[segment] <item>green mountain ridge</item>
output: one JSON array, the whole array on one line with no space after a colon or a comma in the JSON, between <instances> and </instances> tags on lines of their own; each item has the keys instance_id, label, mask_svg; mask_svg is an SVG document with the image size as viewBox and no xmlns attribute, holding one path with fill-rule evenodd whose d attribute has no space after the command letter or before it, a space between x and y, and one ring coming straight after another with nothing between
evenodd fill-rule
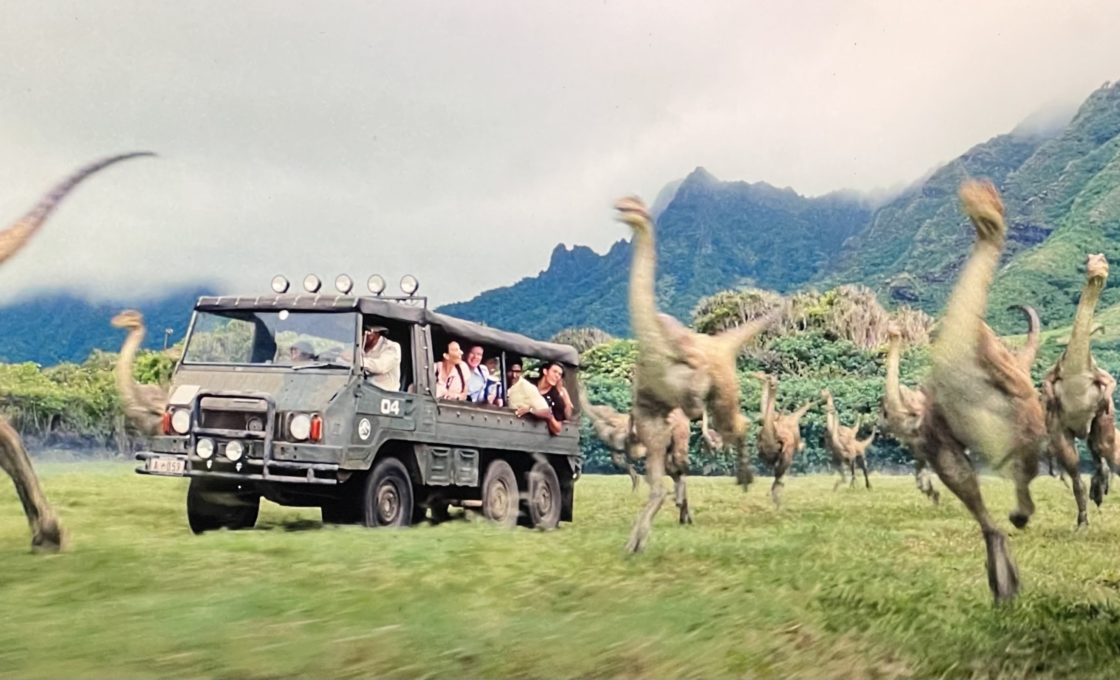
<instances>
[{"instance_id":1,"label":"green mountain ridge","mask_svg":"<svg viewBox=\"0 0 1120 680\"><path fill-rule=\"evenodd\" d=\"M1101 252L1120 262L1120 84L1106 84L1090 95L1063 127L1025 121L1010 132L979 143L873 210L867 198L844 190L813 199L763 183L721 182L701 167L685 178L657 218L658 258L657 294L662 309L686 321L700 298L727 289L749 286L785 292L857 282L872 288L886 305L907 304L935 315L940 312L973 241L972 230L958 206L957 188L966 177L985 177L994 182L1004 197L1009 228L1006 251L992 291L992 324L1003 332L1019 330L1019 315L1005 308L1018 302L1035 305L1047 325L1061 325L1070 319L1081 287L1086 253ZM629 241L621 241L602 256L585 247L557 248L547 270L510 286L483 293L469 301L442 306L443 312L543 337L570 326L597 326L615 335L629 334L625 292L629 263ZM1102 308L1120 302L1120 294L1106 288Z\"/></svg>"}]
</instances>

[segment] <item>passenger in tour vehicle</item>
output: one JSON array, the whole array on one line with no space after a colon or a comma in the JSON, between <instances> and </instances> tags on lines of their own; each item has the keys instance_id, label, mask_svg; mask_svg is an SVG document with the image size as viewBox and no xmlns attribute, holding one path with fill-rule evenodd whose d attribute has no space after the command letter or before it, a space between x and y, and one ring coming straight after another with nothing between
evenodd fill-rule
<instances>
[{"instance_id":1,"label":"passenger in tour vehicle","mask_svg":"<svg viewBox=\"0 0 1120 680\"><path fill-rule=\"evenodd\" d=\"M458 341L449 341L448 350L443 355L443 360L435 365L436 389L435 398L460 401L467 400L467 369L462 360L463 354Z\"/></svg>"}]
</instances>

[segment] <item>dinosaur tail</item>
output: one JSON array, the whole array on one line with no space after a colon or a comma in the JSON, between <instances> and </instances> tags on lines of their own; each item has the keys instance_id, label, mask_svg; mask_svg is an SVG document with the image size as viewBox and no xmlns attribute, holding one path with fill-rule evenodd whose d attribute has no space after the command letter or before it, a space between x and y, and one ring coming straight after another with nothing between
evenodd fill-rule
<instances>
[{"instance_id":1,"label":"dinosaur tail","mask_svg":"<svg viewBox=\"0 0 1120 680\"><path fill-rule=\"evenodd\" d=\"M745 344L782 318L785 311L783 306L733 328L726 330L715 336L723 352L737 356Z\"/></svg>"},{"instance_id":2,"label":"dinosaur tail","mask_svg":"<svg viewBox=\"0 0 1120 680\"><path fill-rule=\"evenodd\" d=\"M1017 308L1023 312L1028 322L1028 328L1026 341L1023 347L1017 354L1020 363L1028 372L1033 364L1041 342L1040 335L1041 323L1037 311L1029 305L1014 305L1010 308Z\"/></svg>"},{"instance_id":3,"label":"dinosaur tail","mask_svg":"<svg viewBox=\"0 0 1120 680\"><path fill-rule=\"evenodd\" d=\"M102 159L80 169L57 185L18 221L0 232L0 264L12 256L32 237L61 202L78 184L95 173L109 166L122 161L138 157L156 155L150 152L132 152Z\"/></svg>"}]
</instances>

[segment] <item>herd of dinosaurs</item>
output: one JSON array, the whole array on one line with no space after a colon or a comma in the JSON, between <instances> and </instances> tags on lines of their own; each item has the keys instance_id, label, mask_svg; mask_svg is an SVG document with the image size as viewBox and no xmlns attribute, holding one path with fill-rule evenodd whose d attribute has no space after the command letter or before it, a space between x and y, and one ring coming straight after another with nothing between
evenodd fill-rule
<instances>
[{"instance_id":1,"label":"herd of dinosaurs","mask_svg":"<svg viewBox=\"0 0 1120 680\"><path fill-rule=\"evenodd\" d=\"M826 414L825 444L840 475L834 489L848 479L854 486L858 465L870 490L865 452L880 429L890 434L912 452L918 488L935 503L940 500L930 471L963 503L981 527L986 548L988 583L997 602L1013 599L1019 588L1018 572L1007 545L1007 537L986 511L973 459L979 457L998 469L1009 466L1016 488L1017 508L1009 515L1013 526L1024 528L1035 510L1029 487L1044 458L1057 463L1071 481L1078 510L1077 526L1087 525L1086 493L1078 471L1077 439L1085 440L1095 465L1088 496L1099 505L1108 491L1113 468L1120 466L1113 400L1116 380L1097 365L1090 350L1093 316L1109 271L1104 255L1088 256L1087 279L1080 298L1069 343L1055 365L1044 375L1040 394L1029 374L1039 347L1040 323L1034 309L1022 307L1030 324L1026 343L1017 353L1005 347L985 321L989 290L1007 233L1001 199L991 183L968 180L959 188L962 207L975 229L976 240L955 285L931 347L932 364L924 384L914 389L901 383L899 375L902 334L897 325L889 326L884 393L876 425L867 439L857 438L863 421L844 427L828 389L819 394ZM629 286L629 314L639 351L632 375L632 407L628 415L589 401L581 389L581 408L618 466L627 470L637 489L636 463L643 462L650 496L633 524L626 548L633 553L647 546L654 517L665 500L664 475L672 477L680 523L691 523L686 484L691 421L701 420L703 438L709 447L729 450L738 460L737 481L745 489L753 480L747 444L749 422L741 409L736 361L743 347L782 316L784 305L715 335L698 334L657 309L655 293L656 255L653 218L640 199L630 196L616 202L617 217L634 232ZM18 433L0 417L0 466L12 479L30 525L33 551L59 551L65 534L40 485ZM112 318L112 326L128 330L114 373L127 423L143 435L159 431L168 395L157 386L137 384L131 369L146 332L140 313L129 309ZM755 442L759 457L774 471L770 498L779 506L784 476L801 447L800 420L816 403L809 402L786 414L776 410L777 378L756 372L761 384L761 420ZM0 232L0 265L24 246L73 187L98 171L121 161L154 154L138 152L109 157L82 168L58 185L23 218Z\"/></svg>"}]
</instances>

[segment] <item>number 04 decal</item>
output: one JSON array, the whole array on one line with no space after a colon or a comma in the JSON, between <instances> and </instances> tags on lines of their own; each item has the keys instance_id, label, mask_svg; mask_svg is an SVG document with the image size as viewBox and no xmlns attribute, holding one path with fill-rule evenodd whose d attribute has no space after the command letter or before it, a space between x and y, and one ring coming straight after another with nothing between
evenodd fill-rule
<instances>
[{"instance_id":1,"label":"number 04 decal","mask_svg":"<svg viewBox=\"0 0 1120 680\"><path fill-rule=\"evenodd\" d=\"M384 415L400 416L400 401L398 400L385 398L380 401L380 412Z\"/></svg>"}]
</instances>

